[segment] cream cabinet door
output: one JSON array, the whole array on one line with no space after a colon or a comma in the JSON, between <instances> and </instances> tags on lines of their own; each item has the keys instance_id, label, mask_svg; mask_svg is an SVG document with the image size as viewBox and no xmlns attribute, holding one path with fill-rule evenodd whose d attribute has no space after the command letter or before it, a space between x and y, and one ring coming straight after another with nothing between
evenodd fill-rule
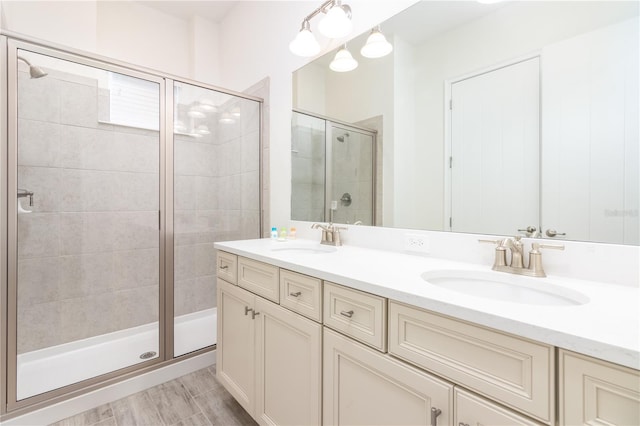
<instances>
[{"instance_id":1,"label":"cream cabinet door","mask_svg":"<svg viewBox=\"0 0 640 426\"><path fill-rule=\"evenodd\" d=\"M559 405L560 425L604 425L635 426L640 425L640 371L620 366L560 349L559 354L560 394Z\"/></svg>"},{"instance_id":2,"label":"cream cabinet door","mask_svg":"<svg viewBox=\"0 0 640 426\"><path fill-rule=\"evenodd\" d=\"M255 402L255 350L254 333L256 321L252 319L252 309L255 297L250 293L223 280L217 279L217 288L218 318L217 331L218 335L217 352L217 378L250 415L254 412Z\"/></svg>"},{"instance_id":3,"label":"cream cabinet door","mask_svg":"<svg viewBox=\"0 0 640 426\"><path fill-rule=\"evenodd\" d=\"M501 406L488 400L456 387L455 394L455 409L454 424L460 426L474 426L481 425L504 426L541 426L544 424L536 422L521 415L507 408Z\"/></svg>"},{"instance_id":4,"label":"cream cabinet door","mask_svg":"<svg viewBox=\"0 0 640 426\"><path fill-rule=\"evenodd\" d=\"M331 425L451 425L453 421L453 385L367 347L326 328L324 332L323 381L323 424ZM435 416L432 422L432 408Z\"/></svg>"},{"instance_id":5,"label":"cream cabinet door","mask_svg":"<svg viewBox=\"0 0 640 426\"><path fill-rule=\"evenodd\" d=\"M322 325L256 296L255 310L256 314L256 413L254 417L261 425L319 425L321 421L321 359Z\"/></svg>"}]
</instances>

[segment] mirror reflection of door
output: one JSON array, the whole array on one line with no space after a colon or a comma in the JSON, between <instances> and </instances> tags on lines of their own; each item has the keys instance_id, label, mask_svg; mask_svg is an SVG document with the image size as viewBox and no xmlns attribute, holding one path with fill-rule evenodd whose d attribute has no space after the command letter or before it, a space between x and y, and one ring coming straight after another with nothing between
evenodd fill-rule
<instances>
[{"instance_id":1,"label":"mirror reflection of door","mask_svg":"<svg viewBox=\"0 0 640 426\"><path fill-rule=\"evenodd\" d=\"M502 235L516 234L518 229L539 225L539 95L539 57L526 60L466 78L451 84L450 118L451 122L449 167L450 171L450 188L446 193L450 200L450 216L445 218L445 228L458 232L476 232L480 228L485 233Z\"/></svg>"},{"instance_id":2,"label":"mirror reflection of door","mask_svg":"<svg viewBox=\"0 0 640 426\"><path fill-rule=\"evenodd\" d=\"M326 204L328 209L327 216L328 220L338 223L373 225L374 221L373 205L374 207L373 153L374 138L372 134L359 131L345 126L331 125L331 130L328 134L331 155L326 156L330 159L331 173L327 175L331 177L327 182L327 199Z\"/></svg>"}]
</instances>

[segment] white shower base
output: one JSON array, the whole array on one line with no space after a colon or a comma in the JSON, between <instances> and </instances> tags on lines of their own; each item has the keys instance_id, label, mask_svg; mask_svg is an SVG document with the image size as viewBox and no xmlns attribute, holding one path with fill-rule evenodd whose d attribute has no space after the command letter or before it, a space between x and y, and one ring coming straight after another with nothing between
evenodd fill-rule
<instances>
[{"instance_id":1,"label":"white shower base","mask_svg":"<svg viewBox=\"0 0 640 426\"><path fill-rule=\"evenodd\" d=\"M159 352L159 339L157 322L144 325L17 355L17 399L19 400L130 366L147 361L139 358L142 353L150 351ZM216 333L217 309L213 308L177 317L174 324L174 355L179 356L216 343L217 338Z\"/></svg>"}]
</instances>

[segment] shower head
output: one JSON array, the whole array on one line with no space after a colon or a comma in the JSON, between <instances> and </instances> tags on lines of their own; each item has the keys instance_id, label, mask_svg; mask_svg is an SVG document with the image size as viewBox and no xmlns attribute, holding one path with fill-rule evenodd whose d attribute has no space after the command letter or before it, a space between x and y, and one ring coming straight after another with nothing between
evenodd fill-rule
<instances>
[{"instance_id":1,"label":"shower head","mask_svg":"<svg viewBox=\"0 0 640 426\"><path fill-rule=\"evenodd\" d=\"M340 142L344 142L346 137L347 138L351 135L347 132L344 132L346 133L342 135L337 137L337 140Z\"/></svg>"},{"instance_id":2,"label":"shower head","mask_svg":"<svg viewBox=\"0 0 640 426\"><path fill-rule=\"evenodd\" d=\"M39 67L37 66L31 65L31 63L24 58L19 56L18 55L18 60L20 60L27 64L29 66L29 70L30 76L33 79L37 79L43 77L47 75L47 73Z\"/></svg>"}]
</instances>

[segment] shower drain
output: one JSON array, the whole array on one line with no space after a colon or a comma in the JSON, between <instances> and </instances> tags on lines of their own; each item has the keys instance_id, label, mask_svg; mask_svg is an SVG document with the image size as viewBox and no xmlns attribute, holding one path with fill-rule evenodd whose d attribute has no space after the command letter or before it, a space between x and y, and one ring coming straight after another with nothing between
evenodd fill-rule
<instances>
[{"instance_id":1,"label":"shower drain","mask_svg":"<svg viewBox=\"0 0 640 426\"><path fill-rule=\"evenodd\" d=\"M157 353L153 351L149 351L141 354L140 357L142 359L148 359L153 357L156 356Z\"/></svg>"}]
</instances>

